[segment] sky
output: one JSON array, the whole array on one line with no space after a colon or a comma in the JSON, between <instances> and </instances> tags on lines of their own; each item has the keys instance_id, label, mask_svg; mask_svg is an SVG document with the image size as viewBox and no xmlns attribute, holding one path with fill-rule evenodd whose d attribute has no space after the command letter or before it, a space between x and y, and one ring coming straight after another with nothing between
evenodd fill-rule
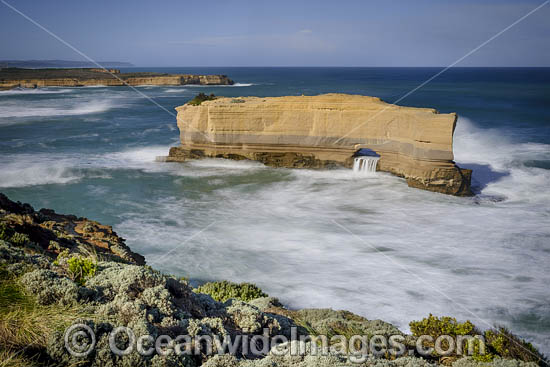
<instances>
[{"instance_id":1,"label":"sky","mask_svg":"<svg viewBox=\"0 0 550 367\"><path fill-rule=\"evenodd\" d=\"M134 1L14 0L0 0L0 59L49 59L84 60L84 58L4 4L9 4L94 60L126 61L138 66L448 66L542 4L544 0L383 0L317 0L313 1L287 0L201 0ZM550 2L456 65L464 66L550 66Z\"/></svg>"}]
</instances>

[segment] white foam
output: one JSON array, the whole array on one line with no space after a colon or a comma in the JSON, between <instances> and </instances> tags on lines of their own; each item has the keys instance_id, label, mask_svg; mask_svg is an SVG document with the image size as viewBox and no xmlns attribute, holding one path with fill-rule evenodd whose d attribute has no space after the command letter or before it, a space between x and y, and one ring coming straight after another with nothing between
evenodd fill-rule
<instances>
[{"instance_id":1,"label":"white foam","mask_svg":"<svg viewBox=\"0 0 550 367\"><path fill-rule=\"evenodd\" d=\"M455 161L461 166L473 169L473 184L483 187L481 193L493 195L501 195L512 201L545 202L550 204L550 196L546 187L550 179L550 170L526 166L524 163L531 160L550 160L550 145L538 143L515 143L495 129L482 129L474 125L469 119L461 117L458 121L454 141L454 149Z\"/></svg>"},{"instance_id":2,"label":"white foam","mask_svg":"<svg viewBox=\"0 0 550 367\"><path fill-rule=\"evenodd\" d=\"M188 89L180 88L170 88L163 91L166 93L180 93L188 91L186 90Z\"/></svg>"},{"instance_id":3,"label":"white foam","mask_svg":"<svg viewBox=\"0 0 550 367\"><path fill-rule=\"evenodd\" d=\"M127 149L126 150L114 153L108 153L101 156L103 162L107 163L107 166L124 167L144 167L144 165L151 164L156 162L155 157L160 156L167 155L169 150L169 146L149 146L145 147L139 147Z\"/></svg>"},{"instance_id":4,"label":"white foam","mask_svg":"<svg viewBox=\"0 0 550 367\"><path fill-rule=\"evenodd\" d=\"M206 87L210 87L210 88L214 87L218 88L219 87L247 87L255 85L259 85L256 83L235 83L231 85L207 85L191 84L187 84L184 86L189 87L199 88Z\"/></svg>"},{"instance_id":5,"label":"white foam","mask_svg":"<svg viewBox=\"0 0 550 367\"><path fill-rule=\"evenodd\" d=\"M49 159L48 157L33 155L17 155L19 156L6 157L10 163L0 165L0 169L2 173L0 176L0 187L6 188L11 187L21 187L51 184L63 184L76 182L83 177L83 173L70 169L75 165L69 160L63 160L62 158L54 159Z\"/></svg>"},{"instance_id":6,"label":"white foam","mask_svg":"<svg viewBox=\"0 0 550 367\"><path fill-rule=\"evenodd\" d=\"M202 159L200 160L189 161L189 165L192 167L209 168L216 168L238 170L265 169L267 167L259 162L245 160L239 161L227 159Z\"/></svg>"},{"instance_id":7,"label":"white foam","mask_svg":"<svg viewBox=\"0 0 550 367\"><path fill-rule=\"evenodd\" d=\"M0 187L21 187L51 184L64 184L77 182L84 178L109 178L110 174L101 170L126 169L133 169L154 172L170 171L170 165L161 164L155 161L156 156L168 154L169 146L147 146L127 149L119 152L100 154L73 154L69 158L65 155L57 154L14 154L4 156L5 160L0 164Z\"/></svg>"},{"instance_id":8,"label":"white foam","mask_svg":"<svg viewBox=\"0 0 550 367\"><path fill-rule=\"evenodd\" d=\"M30 94L34 95L39 94L55 94L68 93L72 92L72 89L66 89L44 88L37 88L33 89L27 88L17 88L4 91L0 91L0 96L13 95L23 95Z\"/></svg>"},{"instance_id":9,"label":"white foam","mask_svg":"<svg viewBox=\"0 0 550 367\"><path fill-rule=\"evenodd\" d=\"M58 107L56 106L62 102L56 100L50 101L47 105L36 103L23 104L19 103L5 103L0 105L0 118L8 118L41 117L60 116L81 115L105 112L113 107L111 100L103 100L88 100L77 103L73 103L64 107ZM12 124L17 122L10 119L10 121L0 122L0 124Z\"/></svg>"}]
</instances>

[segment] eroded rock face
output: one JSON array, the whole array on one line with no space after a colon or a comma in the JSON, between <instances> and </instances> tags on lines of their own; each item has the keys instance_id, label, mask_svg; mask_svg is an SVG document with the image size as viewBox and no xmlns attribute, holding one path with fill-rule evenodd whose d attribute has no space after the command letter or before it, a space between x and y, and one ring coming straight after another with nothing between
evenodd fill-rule
<instances>
[{"instance_id":1,"label":"eroded rock face","mask_svg":"<svg viewBox=\"0 0 550 367\"><path fill-rule=\"evenodd\" d=\"M24 234L26 240L38 246L48 254L55 258L62 251L67 250L71 253L81 253L94 252L107 259L137 264L146 264L143 256L134 252L125 244L125 240L117 235L111 227L85 218L68 215L59 214L49 209L42 209L36 212L31 205L12 201L0 192L0 225L10 227L17 233Z\"/></svg>"},{"instance_id":2,"label":"eroded rock face","mask_svg":"<svg viewBox=\"0 0 550 367\"><path fill-rule=\"evenodd\" d=\"M459 168L453 161L452 141L456 120L456 114L440 114L434 109L404 107L388 104L375 97L340 94L326 94L317 96L308 96L224 98L204 102L197 106L187 104L176 108L178 115L177 119L181 137L181 146L170 149L168 161L181 161L205 157L258 160L269 166L303 168L329 168L339 166L352 168L354 154L361 148L370 148L381 156L377 170L389 172L405 178L409 186L452 195L470 195L471 171Z\"/></svg>"}]
</instances>

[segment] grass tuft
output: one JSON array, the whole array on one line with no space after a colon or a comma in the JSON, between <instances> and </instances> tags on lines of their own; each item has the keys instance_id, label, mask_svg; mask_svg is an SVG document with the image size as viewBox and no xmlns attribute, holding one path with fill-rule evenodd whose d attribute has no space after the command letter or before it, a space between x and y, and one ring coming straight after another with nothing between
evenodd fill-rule
<instances>
[{"instance_id":1,"label":"grass tuft","mask_svg":"<svg viewBox=\"0 0 550 367\"><path fill-rule=\"evenodd\" d=\"M46 352L47 343L56 331L62 331L76 320L85 317L90 317L78 306L67 306L55 305L43 306L38 304L32 295L28 294L18 280L4 265L0 263L0 367L9 366L21 366L40 365L40 361L47 359Z\"/></svg>"}]
</instances>

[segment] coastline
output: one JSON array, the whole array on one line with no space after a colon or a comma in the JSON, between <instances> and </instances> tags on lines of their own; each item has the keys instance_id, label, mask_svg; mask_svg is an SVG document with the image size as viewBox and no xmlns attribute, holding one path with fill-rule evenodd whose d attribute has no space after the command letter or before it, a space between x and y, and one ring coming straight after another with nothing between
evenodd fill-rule
<instances>
[{"instance_id":1,"label":"coastline","mask_svg":"<svg viewBox=\"0 0 550 367\"><path fill-rule=\"evenodd\" d=\"M63 365L75 363L146 366L153 365L260 366L288 366L292 365L315 366L349 365L350 354L329 350L322 356L312 354L312 345L304 341L305 353L292 356L279 356L272 350L260 356L238 349L234 355L210 355L201 349L197 355L164 356L157 353L145 356L133 353L121 358L108 353L109 332L120 326L130 328L137 334L159 335L164 334L174 336L184 333L194 336L227 336L232 337L283 336L292 341L292 331L298 336L341 335L350 338L355 335L401 337L408 354L368 356L356 366L370 366L381 363L386 366L428 366L440 364L458 366L537 366L533 356L540 356L539 365L543 365L542 356L527 343L509 333L498 330L484 333L489 353L470 357L419 355L416 349L419 335L405 335L394 326L381 320L369 320L346 311L323 309L290 310L252 285L243 286L224 282L215 282L193 289L187 280L163 274L146 265L142 256L134 253L110 227L84 218L59 214L47 209L35 211L30 205L12 201L0 194L0 264L2 272L2 298L13 297L14 291L21 292L21 298L10 299L6 309L18 308L23 298L37 310L48 307L57 310L60 316L55 331L48 328L41 340L43 345L35 345L24 357L41 359ZM85 356L76 357L68 352L63 342L64 333L59 328L67 328L69 321L87 325L93 330L98 340L96 350ZM473 325L448 318L434 318L430 315L427 319L411 324L411 330L433 331L434 327L451 325L455 335L481 333ZM507 338L522 346L511 351L509 343L506 352L498 346ZM3 313L0 326L5 327L11 315ZM30 325L43 331L46 325ZM16 343L5 349L21 347ZM6 294L6 286L11 287L11 293Z\"/></svg>"},{"instance_id":2,"label":"coastline","mask_svg":"<svg viewBox=\"0 0 550 367\"><path fill-rule=\"evenodd\" d=\"M62 69L33 69L11 68L0 68L0 90L5 90L15 88L64 87L103 86L128 86L151 85L164 86L187 85L234 85L233 81L225 75L168 74L164 73L144 72L122 73L117 69L82 68Z\"/></svg>"}]
</instances>

